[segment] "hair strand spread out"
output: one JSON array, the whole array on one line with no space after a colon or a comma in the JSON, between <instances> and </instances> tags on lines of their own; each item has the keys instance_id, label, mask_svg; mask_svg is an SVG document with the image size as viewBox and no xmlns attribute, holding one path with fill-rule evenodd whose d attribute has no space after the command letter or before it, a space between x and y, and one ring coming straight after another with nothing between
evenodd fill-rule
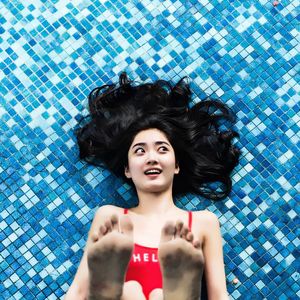
<instances>
[{"instance_id":1,"label":"hair strand spread out","mask_svg":"<svg viewBox=\"0 0 300 300\"><path fill-rule=\"evenodd\" d=\"M174 148L176 159L180 167L180 173L174 177L173 191L174 195L192 192L213 200L219 200L225 198L230 193L232 185L230 174L238 162L240 150L232 144L233 138L239 136L232 128L235 121L235 116L229 108L220 101L208 98L189 108L191 101L191 91L186 78L182 78L178 83L173 86L167 81L161 80L151 83L136 85L130 80L125 72L119 76L119 84L105 85L94 89L89 96L89 108L90 114L76 131L80 154L80 158L95 165L105 166L116 175L128 180L124 175L124 169L127 164L127 156L129 147L137 133L145 129L156 128L164 132Z\"/></svg>"}]
</instances>

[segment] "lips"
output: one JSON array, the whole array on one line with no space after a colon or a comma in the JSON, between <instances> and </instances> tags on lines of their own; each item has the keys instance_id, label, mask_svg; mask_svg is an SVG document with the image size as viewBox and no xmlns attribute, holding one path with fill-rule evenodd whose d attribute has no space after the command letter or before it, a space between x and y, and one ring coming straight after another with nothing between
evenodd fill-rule
<instances>
[{"instance_id":1,"label":"lips","mask_svg":"<svg viewBox=\"0 0 300 300\"><path fill-rule=\"evenodd\" d=\"M147 169L144 173L146 175L159 175L162 171L161 169L157 168L151 168Z\"/></svg>"}]
</instances>

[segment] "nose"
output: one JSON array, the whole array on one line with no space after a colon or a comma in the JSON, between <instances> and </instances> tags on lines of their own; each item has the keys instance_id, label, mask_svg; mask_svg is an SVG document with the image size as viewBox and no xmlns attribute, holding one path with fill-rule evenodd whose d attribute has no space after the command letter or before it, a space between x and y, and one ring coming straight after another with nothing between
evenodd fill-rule
<instances>
[{"instance_id":1,"label":"nose","mask_svg":"<svg viewBox=\"0 0 300 300\"><path fill-rule=\"evenodd\" d=\"M149 160L147 161L147 165L153 165L157 164L157 161L152 159L153 160Z\"/></svg>"},{"instance_id":2,"label":"nose","mask_svg":"<svg viewBox=\"0 0 300 300\"><path fill-rule=\"evenodd\" d=\"M148 164L146 165L153 165L157 164L157 160L156 156L154 152L150 151L148 154L146 163Z\"/></svg>"}]
</instances>

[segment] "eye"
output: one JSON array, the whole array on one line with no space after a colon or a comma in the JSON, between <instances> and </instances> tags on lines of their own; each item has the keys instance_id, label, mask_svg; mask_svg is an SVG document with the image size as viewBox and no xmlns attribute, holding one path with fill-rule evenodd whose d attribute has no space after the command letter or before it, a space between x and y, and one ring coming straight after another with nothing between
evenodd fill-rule
<instances>
[{"instance_id":1,"label":"eye","mask_svg":"<svg viewBox=\"0 0 300 300\"><path fill-rule=\"evenodd\" d=\"M166 152L170 150L166 147L164 146L163 146L162 146L158 148L158 151L161 152Z\"/></svg>"},{"instance_id":2,"label":"eye","mask_svg":"<svg viewBox=\"0 0 300 300\"><path fill-rule=\"evenodd\" d=\"M136 148L134 152L134 153L139 154L144 153L145 152L143 148L139 147L140 148Z\"/></svg>"}]
</instances>

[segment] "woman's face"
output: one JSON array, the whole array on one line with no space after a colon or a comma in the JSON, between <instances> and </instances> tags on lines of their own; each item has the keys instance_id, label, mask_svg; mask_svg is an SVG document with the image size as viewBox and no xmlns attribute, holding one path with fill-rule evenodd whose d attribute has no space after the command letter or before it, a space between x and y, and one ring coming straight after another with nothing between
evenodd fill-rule
<instances>
[{"instance_id":1,"label":"woman's face","mask_svg":"<svg viewBox=\"0 0 300 300\"><path fill-rule=\"evenodd\" d=\"M127 178L131 178L136 187L137 191L152 192L162 192L172 188L174 174L179 174L179 168L176 162L174 150L172 146L164 133L157 129L148 129L140 132L136 135L128 151L128 165L125 169L125 175Z\"/></svg>"}]
</instances>

